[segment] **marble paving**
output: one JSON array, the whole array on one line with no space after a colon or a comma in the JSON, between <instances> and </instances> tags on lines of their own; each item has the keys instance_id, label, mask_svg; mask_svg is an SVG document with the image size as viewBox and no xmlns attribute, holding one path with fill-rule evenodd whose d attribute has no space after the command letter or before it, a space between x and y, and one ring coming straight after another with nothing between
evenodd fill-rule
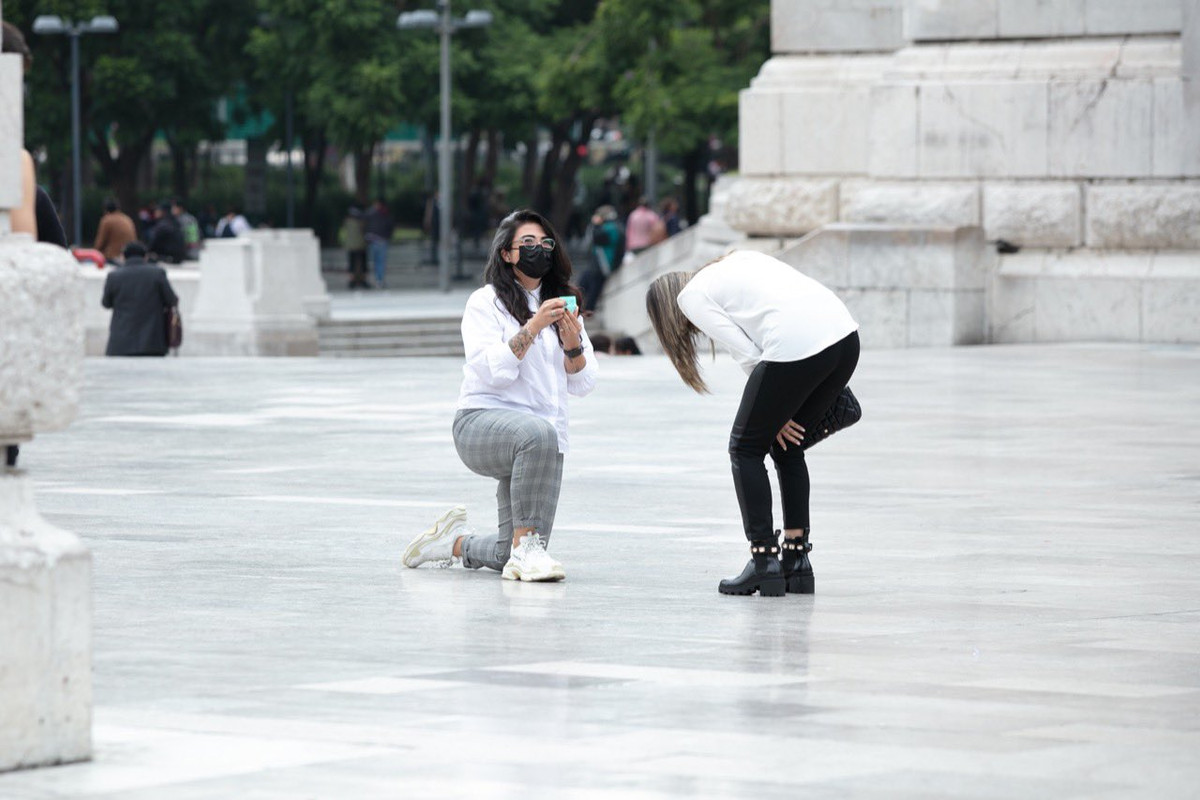
<instances>
[{"instance_id":1,"label":"marble paving","mask_svg":"<svg viewBox=\"0 0 1200 800\"><path fill-rule=\"evenodd\" d=\"M746 559L724 447L742 379L727 359L711 366L712 397L693 395L660 357L604 359L598 392L574 405L573 443L552 549L569 571L562 585L513 585L485 572L400 567L405 542L452 503L466 502L477 530L495 526L493 485L460 465L448 435L461 369L457 360L89 360L80 421L23 449L44 515L87 540L95 556L95 761L0 776L4 800L67 798L634 798L1179 798L1200 796L1200 348L1077 345L866 352L854 382L866 419L810 451L817 595L776 599L720 597L714 586Z\"/></svg>"}]
</instances>

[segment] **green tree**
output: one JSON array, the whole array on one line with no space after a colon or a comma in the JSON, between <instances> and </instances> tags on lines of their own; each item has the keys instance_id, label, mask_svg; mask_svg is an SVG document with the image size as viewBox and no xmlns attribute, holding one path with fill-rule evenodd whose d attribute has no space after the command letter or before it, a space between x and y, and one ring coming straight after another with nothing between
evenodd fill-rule
<instances>
[{"instance_id":1,"label":"green tree","mask_svg":"<svg viewBox=\"0 0 1200 800\"><path fill-rule=\"evenodd\" d=\"M769 0L574 0L554 3L541 0L492 0L495 22L485 43L473 51L475 74L464 74L465 112L459 130L471 130L465 172L468 178L473 168L474 145L485 135L492 142L498 130L509 142L526 141L527 163L525 193L558 226L564 226L572 210L575 181L597 119L618 116L640 137L653 130L663 154L680 159L685 171L685 208L694 220L697 208L697 182L707 160L710 137L735 144L737 135L737 97L769 55ZM538 128L549 133L549 146L535 165Z\"/></svg>"},{"instance_id":2,"label":"green tree","mask_svg":"<svg viewBox=\"0 0 1200 800\"><path fill-rule=\"evenodd\" d=\"M462 97L461 111L456 103L456 129L468 131L468 147L463 167L464 188L475 174L474 151L478 142L486 138L493 160L500 139L511 145L522 141L526 154L522 193L557 226L564 226L570 212L576 173L583 159L580 145L586 145L596 119L611 111L612 66L603 60L595 25L597 0L493 0L472 5L493 11L495 23L484 32L462 32L454 52L469 52L471 57L455 63L455 98ZM539 130L550 133L550 146L539 159ZM495 164L491 161L482 172L487 179L494 177Z\"/></svg>"},{"instance_id":3,"label":"green tree","mask_svg":"<svg viewBox=\"0 0 1200 800\"><path fill-rule=\"evenodd\" d=\"M732 145L737 142L738 92L747 85L769 55L769 0L637 0L605 0L601 15L608 56L625 65L614 87L615 101L622 111L622 118L639 137L653 131L660 151L680 159L684 169L684 209L693 222L698 213L697 182L707 160L709 139L714 137Z\"/></svg>"},{"instance_id":4,"label":"green tree","mask_svg":"<svg viewBox=\"0 0 1200 800\"><path fill-rule=\"evenodd\" d=\"M426 113L420 99L410 99L404 88L429 82L430 64L436 69L436 43L425 36L403 41L396 28L397 4L370 0L258 0L264 24L252 32L248 50L253 59L253 97L272 112L277 121L275 133L281 139L287 93L293 96L296 131L305 149L305 192L301 218L310 221L330 145L354 155L358 201L367 202L375 147L401 119Z\"/></svg>"},{"instance_id":5,"label":"green tree","mask_svg":"<svg viewBox=\"0 0 1200 800\"><path fill-rule=\"evenodd\" d=\"M106 13L117 18L121 30L113 35L84 36L81 40L81 124L85 148L101 169L100 182L114 190L125 206L137 204L139 180L157 134L163 134L173 153L175 192L185 196L189 187L188 169L199 141L221 137L222 126L215 113L216 101L245 67L244 41L254 21L254 6L237 0L174 0L170 3L136 0L8 0L4 15L28 32L35 15L56 14L66 19L82 20ZM53 169L63 174L69 167L68 109L70 86L69 42L65 36L29 36L35 50L35 74L27 116L27 144L45 148Z\"/></svg>"}]
</instances>

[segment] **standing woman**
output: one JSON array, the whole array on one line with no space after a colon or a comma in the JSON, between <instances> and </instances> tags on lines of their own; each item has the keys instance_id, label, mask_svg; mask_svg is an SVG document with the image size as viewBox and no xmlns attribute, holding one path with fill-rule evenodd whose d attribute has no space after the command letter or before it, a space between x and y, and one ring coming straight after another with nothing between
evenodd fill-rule
<instances>
[{"instance_id":1,"label":"standing woman","mask_svg":"<svg viewBox=\"0 0 1200 800\"><path fill-rule=\"evenodd\" d=\"M700 332L727 348L749 376L731 432L729 448L735 488L752 557L739 577L722 580L718 588L723 594L778 596L788 592L813 593L814 581L809 557L809 477L802 444L804 429L815 426L849 381L859 359L858 325L841 301L829 289L778 260L756 251L735 251L691 273L673 272L654 280L647 294L647 310L660 343L685 383L702 394L708 390L699 373L696 340ZM778 532L773 530L771 492L764 461L769 452L776 465L782 499L785 534L781 564Z\"/></svg>"},{"instance_id":2,"label":"standing woman","mask_svg":"<svg viewBox=\"0 0 1200 800\"><path fill-rule=\"evenodd\" d=\"M546 552L555 517L568 438L567 395L584 396L594 389L597 372L592 348L579 317L579 290L570 284L571 264L548 220L534 211L518 210L503 218L495 234L485 272L485 284L468 298L461 326L467 361L452 435L460 458L473 472L497 479L498 535L464 535L465 508L456 506L408 545L402 560L411 568L429 561L447 562L459 557L468 569L487 567L501 572L504 580L559 581L565 577L563 566ZM564 297L572 297L575 311L568 310Z\"/></svg>"}]
</instances>

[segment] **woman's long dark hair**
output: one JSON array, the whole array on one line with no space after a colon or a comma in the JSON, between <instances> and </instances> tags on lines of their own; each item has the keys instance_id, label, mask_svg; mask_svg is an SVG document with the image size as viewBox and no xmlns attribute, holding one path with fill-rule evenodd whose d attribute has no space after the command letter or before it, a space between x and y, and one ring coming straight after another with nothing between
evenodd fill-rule
<instances>
[{"instance_id":1,"label":"woman's long dark hair","mask_svg":"<svg viewBox=\"0 0 1200 800\"><path fill-rule=\"evenodd\" d=\"M505 309L523 326L532 316L523 289L513 273L515 267L503 259L501 255L512 247L516 231L522 224L535 223L542 227L547 237L556 241L556 247L551 253L551 270L541 279L540 296L541 301L554 297L574 295L582 309L582 292L571 283L572 269L565 245L548 219L533 210L520 209L510 213L498 225L490 250L484 276L484 283L493 286L498 299Z\"/></svg>"}]
</instances>

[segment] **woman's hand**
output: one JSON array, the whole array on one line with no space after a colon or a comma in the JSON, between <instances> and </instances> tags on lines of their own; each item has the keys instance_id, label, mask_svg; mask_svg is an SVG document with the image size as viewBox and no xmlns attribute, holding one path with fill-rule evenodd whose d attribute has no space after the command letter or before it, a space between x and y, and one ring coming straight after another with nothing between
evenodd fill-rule
<instances>
[{"instance_id":1,"label":"woman's hand","mask_svg":"<svg viewBox=\"0 0 1200 800\"><path fill-rule=\"evenodd\" d=\"M557 322L565 316L565 303L561 298L555 297L543 302L537 311L527 324L532 329L534 334Z\"/></svg>"},{"instance_id":2,"label":"woman's hand","mask_svg":"<svg viewBox=\"0 0 1200 800\"><path fill-rule=\"evenodd\" d=\"M556 325L559 332L564 350L575 349L581 345L582 329L582 324L579 320L579 312L573 312L566 311L558 320Z\"/></svg>"},{"instance_id":3,"label":"woman's hand","mask_svg":"<svg viewBox=\"0 0 1200 800\"><path fill-rule=\"evenodd\" d=\"M788 442L800 446L803 442L803 436L805 429L793 420L789 419L777 435L776 440L781 448L786 451Z\"/></svg>"}]
</instances>

